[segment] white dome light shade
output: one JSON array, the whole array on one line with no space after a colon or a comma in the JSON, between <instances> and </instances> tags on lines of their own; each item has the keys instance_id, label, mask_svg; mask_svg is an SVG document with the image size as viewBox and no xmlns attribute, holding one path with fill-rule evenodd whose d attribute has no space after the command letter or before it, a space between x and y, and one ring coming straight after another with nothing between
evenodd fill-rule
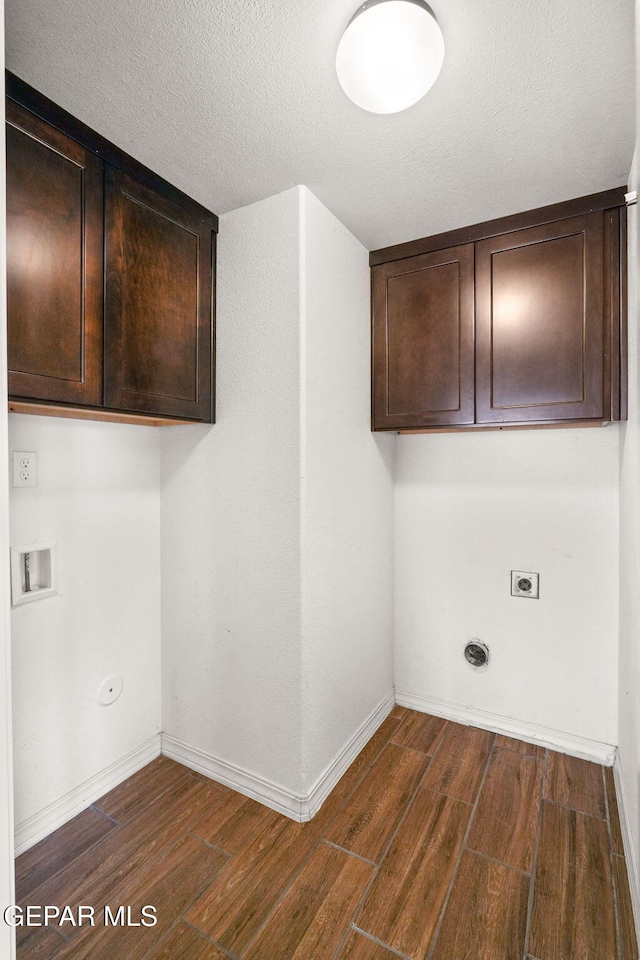
<instances>
[{"instance_id":1,"label":"white dome light shade","mask_svg":"<svg viewBox=\"0 0 640 960\"><path fill-rule=\"evenodd\" d=\"M339 45L336 57L336 69L341 86L349 98L365 110L382 114L398 112L407 108L421 99L434 83L441 69L444 57L444 39L434 16L427 4L419 0L369 0L356 13L350 22Z\"/></svg>"}]
</instances>

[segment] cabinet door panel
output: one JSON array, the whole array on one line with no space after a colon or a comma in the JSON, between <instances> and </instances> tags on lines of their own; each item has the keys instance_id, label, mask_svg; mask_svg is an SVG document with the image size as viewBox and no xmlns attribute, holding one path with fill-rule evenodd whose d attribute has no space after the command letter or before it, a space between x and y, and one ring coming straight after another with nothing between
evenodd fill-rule
<instances>
[{"instance_id":1,"label":"cabinet door panel","mask_svg":"<svg viewBox=\"0 0 640 960\"><path fill-rule=\"evenodd\" d=\"M373 271L373 333L374 429L417 427L473 423L474 417L473 320L473 245L469 244L375 267Z\"/></svg>"},{"instance_id":2,"label":"cabinet door panel","mask_svg":"<svg viewBox=\"0 0 640 960\"><path fill-rule=\"evenodd\" d=\"M212 240L211 225L195 211L174 204L112 168L107 168L107 215L105 341L105 406L117 409L205 420L212 418L212 344L211 340Z\"/></svg>"},{"instance_id":3,"label":"cabinet door panel","mask_svg":"<svg viewBox=\"0 0 640 960\"><path fill-rule=\"evenodd\" d=\"M596 418L604 417L604 375L603 352L604 321L603 278L603 213L598 213L533 228L479 242L476 247L476 320L477 328L476 379L477 387L476 410L477 423Z\"/></svg>"},{"instance_id":4,"label":"cabinet door panel","mask_svg":"<svg viewBox=\"0 0 640 960\"><path fill-rule=\"evenodd\" d=\"M15 396L96 405L102 402L102 287L103 163L87 150L13 102L7 100L7 271L9 394Z\"/></svg>"}]
</instances>

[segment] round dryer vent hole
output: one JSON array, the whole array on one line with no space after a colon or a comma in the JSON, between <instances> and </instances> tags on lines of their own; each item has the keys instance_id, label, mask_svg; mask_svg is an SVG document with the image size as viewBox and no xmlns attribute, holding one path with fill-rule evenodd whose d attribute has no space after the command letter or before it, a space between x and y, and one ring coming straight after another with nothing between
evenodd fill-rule
<instances>
[{"instance_id":1,"label":"round dryer vent hole","mask_svg":"<svg viewBox=\"0 0 640 960\"><path fill-rule=\"evenodd\" d=\"M119 675L110 675L102 681L97 691L96 696L97 702L101 705L105 706L110 705L118 699L123 689L123 678Z\"/></svg>"},{"instance_id":2,"label":"round dryer vent hole","mask_svg":"<svg viewBox=\"0 0 640 960\"><path fill-rule=\"evenodd\" d=\"M481 667L487 665L489 660L489 650L487 646L479 641L475 640L470 642L465 646L464 655L466 660L474 667Z\"/></svg>"}]
</instances>

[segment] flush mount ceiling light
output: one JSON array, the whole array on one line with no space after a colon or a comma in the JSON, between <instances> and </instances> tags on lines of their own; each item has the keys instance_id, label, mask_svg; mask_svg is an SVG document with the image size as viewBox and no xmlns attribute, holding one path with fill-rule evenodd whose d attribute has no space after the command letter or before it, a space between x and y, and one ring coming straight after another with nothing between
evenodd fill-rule
<instances>
[{"instance_id":1,"label":"flush mount ceiling light","mask_svg":"<svg viewBox=\"0 0 640 960\"><path fill-rule=\"evenodd\" d=\"M357 105L368 111L381 114L398 112L416 103L431 88L441 69L444 57L444 43L442 34L431 9L423 0L367 0L356 12L350 21L339 45L336 57L336 69L342 89Z\"/></svg>"}]
</instances>

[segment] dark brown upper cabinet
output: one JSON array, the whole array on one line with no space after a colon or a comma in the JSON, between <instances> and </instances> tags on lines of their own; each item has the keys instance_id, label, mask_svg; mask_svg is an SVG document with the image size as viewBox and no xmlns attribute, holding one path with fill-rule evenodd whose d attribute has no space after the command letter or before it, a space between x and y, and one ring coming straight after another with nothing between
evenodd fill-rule
<instances>
[{"instance_id":1,"label":"dark brown upper cabinet","mask_svg":"<svg viewBox=\"0 0 640 960\"><path fill-rule=\"evenodd\" d=\"M604 325L603 213L599 212L533 228L479 242L476 247L476 346L477 351L476 420L480 423L541 420L611 419L605 412L604 383Z\"/></svg>"},{"instance_id":2,"label":"dark brown upper cabinet","mask_svg":"<svg viewBox=\"0 0 640 960\"><path fill-rule=\"evenodd\" d=\"M94 405L102 403L103 208L103 163L88 150L12 101L7 101L7 280L9 387L11 394L53 401Z\"/></svg>"},{"instance_id":3,"label":"dark brown upper cabinet","mask_svg":"<svg viewBox=\"0 0 640 960\"><path fill-rule=\"evenodd\" d=\"M384 309L374 309L374 407L383 417L385 428L418 427L429 425L472 424L474 420L474 395L473 244L468 244L381 265L373 271L373 299L375 305L384 304Z\"/></svg>"},{"instance_id":4,"label":"dark brown upper cabinet","mask_svg":"<svg viewBox=\"0 0 640 960\"><path fill-rule=\"evenodd\" d=\"M114 168L108 167L106 183L106 255L105 342L110 347L105 353L105 404L110 407L201 420L210 419L212 250L210 227L196 212L165 199Z\"/></svg>"},{"instance_id":5,"label":"dark brown upper cabinet","mask_svg":"<svg viewBox=\"0 0 640 960\"><path fill-rule=\"evenodd\" d=\"M9 73L7 79L7 208L9 371L10 409L22 412L158 423L214 420L214 298L216 217Z\"/></svg>"},{"instance_id":6,"label":"dark brown upper cabinet","mask_svg":"<svg viewBox=\"0 0 640 960\"><path fill-rule=\"evenodd\" d=\"M625 227L624 188L371 253L373 310L373 430L416 430L601 423L625 418Z\"/></svg>"}]
</instances>

